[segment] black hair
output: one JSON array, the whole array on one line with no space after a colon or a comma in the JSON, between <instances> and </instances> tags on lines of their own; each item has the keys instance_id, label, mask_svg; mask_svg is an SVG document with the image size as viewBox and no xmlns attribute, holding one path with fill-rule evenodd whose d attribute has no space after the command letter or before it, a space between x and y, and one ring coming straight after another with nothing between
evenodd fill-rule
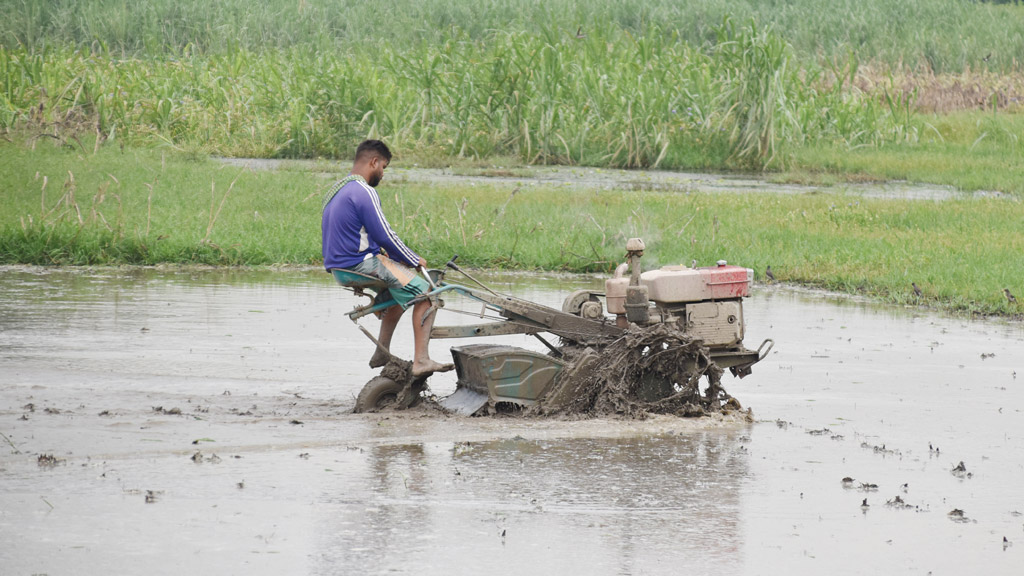
<instances>
[{"instance_id":1,"label":"black hair","mask_svg":"<svg viewBox=\"0 0 1024 576\"><path fill-rule=\"evenodd\" d=\"M355 159L356 164L365 158L369 158L371 155L380 157L389 163L392 158L392 153L386 144L382 140L367 139L360 143L356 150Z\"/></svg>"}]
</instances>

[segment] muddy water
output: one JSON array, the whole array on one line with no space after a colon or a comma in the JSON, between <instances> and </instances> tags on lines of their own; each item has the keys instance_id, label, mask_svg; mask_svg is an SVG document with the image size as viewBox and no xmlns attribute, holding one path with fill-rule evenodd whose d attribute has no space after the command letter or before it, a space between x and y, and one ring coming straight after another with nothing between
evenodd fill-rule
<instances>
[{"instance_id":1,"label":"muddy water","mask_svg":"<svg viewBox=\"0 0 1024 576\"><path fill-rule=\"evenodd\" d=\"M948 186L900 181L811 185L770 182L759 176L736 174L712 174L655 170L647 171L555 166L530 166L511 169L498 168L454 170L396 166L390 168L384 185L403 182L437 185L454 184L471 186L480 185L517 187L532 186L578 190L650 190L683 193L722 193L811 194L828 193L888 199L940 201L967 198L1013 198L997 191L964 192ZM348 165L321 161L264 159L222 158L224 164L256 170L288 170L317 172L327 178L336 178L348 170Z\"/></svg>"},{"instance_id":2,"label":"muddy water","mask_svg":"<svg viewBox=\"0 0 1024 576\"><path fill-rule=\"evenodd\" d=\"M364 364L370 344L343 315L355 301L320 271L203 271L3 269L0 273L0 545L0 574L211 573L279 574L410 573L774 574L955 573L1019 574L1024 561L1024 329L1018 324L974 322L775 287L760 287L746 305L748 346L770 336L778 342L773 354L742 382L726 377L725 386L755 413L756 423L658 418L642 422L602 421L573 422L442 417L426 411L373 415L349 415L355 394L374 373ZM489 276L492 287L551 305L592 279ZM438 374L430 384L439 395L454 389L454 376ZM408 358L409 328L402 325L395 351ZM453 314L459 303L449 302L444 322L473 321ZM525 337L504 337L508 343L543 349ZM444 358L447 343L435 342L432 354Z\"/></svg>"}]
</instances>

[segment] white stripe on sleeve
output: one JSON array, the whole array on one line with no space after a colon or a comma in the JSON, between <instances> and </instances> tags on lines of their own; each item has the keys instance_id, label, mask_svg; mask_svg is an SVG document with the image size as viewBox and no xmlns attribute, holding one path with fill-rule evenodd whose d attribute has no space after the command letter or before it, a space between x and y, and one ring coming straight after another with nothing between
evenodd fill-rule
<instances>
[{"instance_id":1,"label":"white stripe on sleeve","mask_svg":"<svg viewBox=\"0 0 1024 576\"><path fill-rule=\"evenodd\" d=\"M417 262L418 256L408 248L391 228L384 215L379 201L379 197L373 188L361 182L358 183L369 193L371 201L380 224L389 238L402 253L404 260L411 262Z\"/></svg>"}]
</instances>

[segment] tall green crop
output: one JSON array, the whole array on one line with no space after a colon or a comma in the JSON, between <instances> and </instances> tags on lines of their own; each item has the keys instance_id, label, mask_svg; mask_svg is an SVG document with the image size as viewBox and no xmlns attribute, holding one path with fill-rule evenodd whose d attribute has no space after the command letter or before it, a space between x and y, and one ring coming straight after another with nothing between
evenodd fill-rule
<instances>
[{"instance_id":1,"label":"tall green crop","mask_svg":"<svg viewBox=\"0 0 1024 576\"><path fill-rule=\"evenodd\" d=\"M21 124L94 131L104 138L166 143L180 148L222 155L270 157L346 157L356 142L369 135L383 137L401 149L428 149L452 156L514 155L529 163L567 163L636 168L680 165L685 150L724 150L729 162L740 167L762 167L775 160L780 146L822 139L856 145L889 141L900 134L897 114L874 100L825 82L817 68L797 65L790 46L771 29L723 22L712 45L699 49L653 25L643 37L609 26L592 30L583 37L496 31L480 42L458 35L441 44L422 44L415 51L401 50L386 42L356 46L349 52L321 52L306 46L257 52L240 49L231 53L164 59L121 58L110 53L57 50L0 49L0 70L6 73L0 127L11 128ZM820 110L845 121L822 122Z\"/></svg>"}]
</instances>

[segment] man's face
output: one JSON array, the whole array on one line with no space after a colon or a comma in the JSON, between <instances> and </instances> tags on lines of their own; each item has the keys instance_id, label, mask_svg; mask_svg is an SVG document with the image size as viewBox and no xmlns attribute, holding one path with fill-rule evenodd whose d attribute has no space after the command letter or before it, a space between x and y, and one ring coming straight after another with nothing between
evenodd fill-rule
<instances>
[{"instance_id":1,"label":"man's face","mask_svg":"<svg viewBox=\"0 0 1024 576\"><path fill-rule=\"evenodd\" d=\"M370 166L372 170L371 176L366 182L372 187L376 187L383 178L384 172L390 162L376 155L370 162Z\"/></svg>"}]
</instances>

